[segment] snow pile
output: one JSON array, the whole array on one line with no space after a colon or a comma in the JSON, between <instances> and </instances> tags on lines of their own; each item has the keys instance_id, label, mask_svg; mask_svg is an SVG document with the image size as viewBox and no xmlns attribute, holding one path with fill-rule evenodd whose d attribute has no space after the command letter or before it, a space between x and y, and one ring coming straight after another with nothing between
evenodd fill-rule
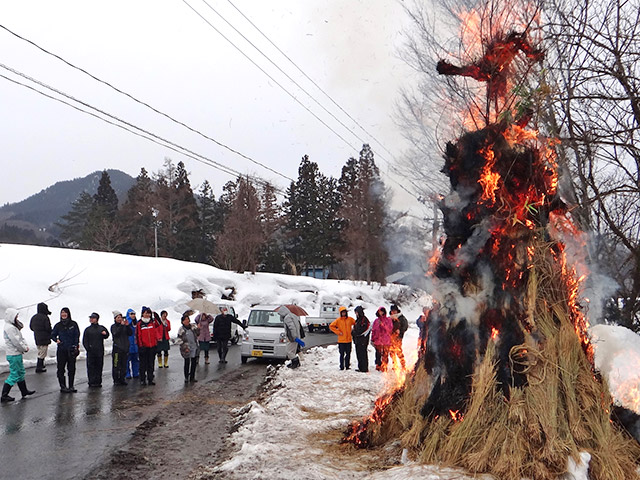
<instances>
[{"instance_id":1,"label":"snow pile","mask_svg":"<svg viewBox=\"0 0 640 480\"><path fill-rule=\"evenodd\" d=\"M379 305L387 305L407 288L393 284L382 287L378 284L368 285L364 282L323 280L306 277L260 273L253 275L249 273L240 274L219 269L207 265L164 258L141 257L109 253L34 246L0 244L0 332L4 326L4 315L7 307L19 308L19 317L25 326L23 335L31 347L35 345L29 326L30 319L36 312L36 304L43 301L49 306L52 325L58 321L61 307L69 307L73 318L79 325L82 332L89 324L88 316L93 312L100 313L100 323L108 328L113 323L112 310L124 312L131 307L140 315L141 306L148 306L156 311L167 310L173 327L171 334L176 335L180 316L186 309L193 290L201 289L207 294L206 298L216 303L223 302L233 306L241 319L246 319L252 305L294 303L306 309L309 315L317 315L323 298L331 297L348 306L362 305L372 313ZM8 369L4 353L4 340L0 334L0 371ZM25 366L35 365L35 347L25 355ZM51 345L48 356L55 357L55 346ZM110 353L111 339L106 341L106 351ZM231 296L234 300L222 300Z\"/></svg>"},{"instance_id":2,"label":"snow pile","mask_svg":"<svg viewBox=\"0 0 640 480\"><path fill-rule=\"evenodd\" d=\"M455 478L461 480L491 480L491 476L466 474L458 470L414 463L406 459L406 455L398 455L396 467L374 471L380 451L357 450L353 455L340 453L354 450L349 446L339 444L341 434L354 419L363 418L371 413L375 399L394 384L396 379L394 370L385 374L372 370L367 374L352 371L339 371L338 366L339 356L337 346L317 347L304 354L301 367L295 370L284 367L277 369L270 384L270 396L261 404L253 402L238 410L240 426L230 439L238 449L230 459L217 467L207 469L203 478L215 478L221 476L237 480L248 480L268 478L275 480L295 478L306 479L341 479L390 480L419 479L442 480ZM412 322L403 343L408 368L417 360L417 329ZM567 480L587 480L589 454L582 453L579 464L569 459ZM374 350L369 347L369 363L373 366Z\"/></svg>"},{"instance_id":3,"label":"snow pile","mask_svg":"<svg viewBox=\"0 0 640 480\"><path fill-rule=\"evenodd\" d=\"M600 372L607 382L615 404L626 408L640 415L640 336L625 327L608 325L597 325L590 328L591 341L595 350L595 367Z\"/></svg>"}]
</instances>

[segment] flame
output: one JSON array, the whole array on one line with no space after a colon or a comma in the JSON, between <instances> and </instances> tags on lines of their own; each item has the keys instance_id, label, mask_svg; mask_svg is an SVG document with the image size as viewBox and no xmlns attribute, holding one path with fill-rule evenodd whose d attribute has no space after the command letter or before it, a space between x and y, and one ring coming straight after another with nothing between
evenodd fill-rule
<instances>
[{"instance_id":1,"label":"flame","mask_svg":"<svg viewBox=\"0 0 640 480\"><path fill-rule=\"evenodd\" d=\"M499 334L499 330L494 327L492 327L491 335L490 339L495 341L497 338Z\"/></svg>"},{"instance_id":2,"label":"flame","mask_svg":"<svg viewBox=\"0 0 640 480\"><path fill-rule=\"evenodd\" d=\"M454 422L460 422L462 421L464 417L462 413L458 410L449 410L449 413L451 417Z\"/></svg>"},{"instance_id":3,"label":"flame","mask_svg":"<svg viewBox=\"0 0 640 480\"><path fill-rule=\"evenodd\" d=\"M490 206L494 204L496 199L496 192L498 189L498 183L500 180L500 174L494 170L495 164L495 152L490 146L481 149L478 153L486 159L486 163L483 167L478 181L481 185L483 189L482 199L488 201Z\"/></svg>"}]
</instances>

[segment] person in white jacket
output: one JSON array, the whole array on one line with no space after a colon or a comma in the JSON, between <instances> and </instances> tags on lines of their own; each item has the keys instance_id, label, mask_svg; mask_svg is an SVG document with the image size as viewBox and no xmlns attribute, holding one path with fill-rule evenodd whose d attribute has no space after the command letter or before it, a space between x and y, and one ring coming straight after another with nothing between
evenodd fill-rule
<instances>
[{"instance_id":1,"label":"person in white jacket","mask_svg":"<svg viewBox=\"0 0 640 480\"><path fill-rule=\"evenodd\" d=\"M0 401L5 402L16 400L8 395L11 389L17 382L23 398L36 392L28 390L25 380L25 369L23 363L23 354L28 352L29 348L20 331L23 327L22 323L18 320L18 311L13 308L7 308L5 320L4 335L6 354L10 369L9 377L5 380Z\"/></svg>"},{"instance_id":2,"label":"person in white jacket","mask_svg":"<svg viewBox=\"0 0 640 480\"><path fill-rule=\"evenodd\" d=\"M290 368L296 368L300 366L300 359L297 354L298 346L304 347L305 343L301 339L304 334L299 317L291 312L287 307L283 305L276 309L276 311L282 319L284 325L286 336L288 341L286 349L287 358L292 361L287 366Z\"/></svg>"}]
</instances>

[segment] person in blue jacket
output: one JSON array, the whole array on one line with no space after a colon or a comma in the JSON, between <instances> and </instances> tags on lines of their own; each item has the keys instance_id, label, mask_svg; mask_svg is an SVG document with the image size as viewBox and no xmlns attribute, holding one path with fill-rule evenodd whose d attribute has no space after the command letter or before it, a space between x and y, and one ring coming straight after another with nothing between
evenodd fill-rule
<instances>
[{"instance_id":1,"label":"person in blue jacket","mask_svg":"<svg viewBox=\"0 0 640 480\"><path fill-rule=\"evenodd\" d=\"M57 374L61 392L66 393L75 393L78 391L74 387L74 382L76 367L76 359L79 351L80 335L80 330L78 324L72 320L70 310L66 307L62 307L60 315L60 320L53 328L51 334L51 338L57 345ZM68 388L65 381L65 368L68 375Z\"/></svg>"},{"instance_id":2,"label":"person in blue jacket","mask_svg":"<svg viewBox=\"0 0 640 480\"><path fill-rule=\"evenodd\" d=\"M138 322L135 311L129 307L126 314L127 323L132 327L133 334L129 336L129 353L127 359L127 364L126 379L137 378L139 377L139 360L138 347L135 335L136 335L136 327Z\"/></svg>"}]
</instances>

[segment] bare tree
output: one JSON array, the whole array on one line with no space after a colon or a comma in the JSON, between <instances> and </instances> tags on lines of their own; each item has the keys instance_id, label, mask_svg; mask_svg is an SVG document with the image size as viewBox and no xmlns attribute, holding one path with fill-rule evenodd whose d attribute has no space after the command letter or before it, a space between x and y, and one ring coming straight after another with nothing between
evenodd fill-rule
<instances>
[{"instance_id":1,"label":"bare tree","mask_svg":"<svg viewBox=\"0 0 640 480\"><path fill-rule=\"evenodd\" d=\"M566 182L571 202L577 204L575 215L583 227L598 232L600 241L593 250L594 257L619 284L619 296L623 297L622 322L636 330L640 328L637 318L640 311L640 159L640 6L637 1L618 0L590 1L573 1L551 0L546 11L549 16L546 29L548 41L548 79L555 93L550 99L548 124L562 140L561 148L570 181Z\"/></svg>"},{"instance_id":2,"label":"bare tree","mask_svg":"<svg viewBox=\"0 0 640 480\"><path fill-rule=\"evenodd\" d=\"M506 2L495 0L415 0L403 3L411 24L405 34L405 44L399 55L415 70L419 82L412 88L406 88L401 92L397 115L397 122L411 146L397 167L411 181L409 186L425 203L425 216L432 221L432 244L437 245L439 227L437 205L449 188L448 179L441 172L446 142L461 135L466 130L480 128L498 120L500 112L522 110L522 92L535 89L527 85L503 85L508 94L503 96L504 104L496 105L497 97L490 104L487 93L489 86L467 76L447 76L445 84L438 66L444 60L450 65L474 65L488 52L482 51L483 39L504 37L511 32L501 31L505 26L522 25L520 31L539 33L536 22L539 17L540 6L537 1L521 0ZM515 58L509 68L518 69L531 68L531 63L521 63ZM518 72L511 77L525 81L527 72ZM539 43L539 38L532 38L531 44Z\"/></svg>"}]
</instances>

